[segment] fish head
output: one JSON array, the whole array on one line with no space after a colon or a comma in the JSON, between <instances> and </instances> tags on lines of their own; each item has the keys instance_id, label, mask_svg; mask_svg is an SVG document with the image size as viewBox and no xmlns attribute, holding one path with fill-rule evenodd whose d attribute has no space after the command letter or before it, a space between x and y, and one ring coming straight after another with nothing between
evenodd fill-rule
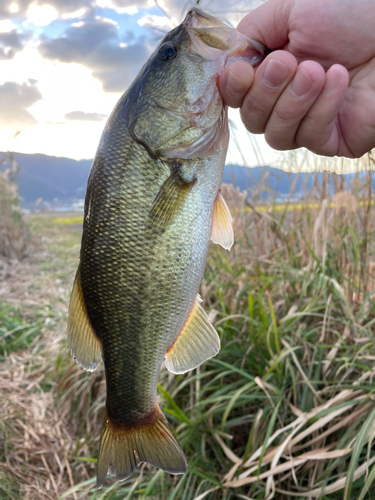
<instances>
[{"instance_id":1,"label":"fish head","mask_svg":"<svg viewBox=\"0 0 375 500\"><path fill-rule=\"evenodd\" d=\"M129 94L131 101L127 122L133 138L145 146L149 153L155 157L176 158L203 157L209 155L212 151L227 147L229 136L226 110L218 89L218 80L226 65L236 59L244 59L255 65L263 59L265 52L263 46L213 17L197 9L192 9L182 23L165 36L141 71Z\"/></svg>"}]
</instances>

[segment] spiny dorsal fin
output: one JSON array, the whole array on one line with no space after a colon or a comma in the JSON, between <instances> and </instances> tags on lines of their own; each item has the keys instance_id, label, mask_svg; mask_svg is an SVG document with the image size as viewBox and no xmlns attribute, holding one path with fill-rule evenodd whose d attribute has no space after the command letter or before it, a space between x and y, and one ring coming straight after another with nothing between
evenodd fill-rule
<instances>
[{"instance_id":1,"label":"spiny dorsal fin","mask_svg":"<svg viewBox=\"0 0 375 500\"><path fill-rule=\"evenodd\" d=\"M185 203L185 201L195 181L187 182L183 180L178 169L176 169L166 180L161 187L158 194L155 199L149 213L149 225L152 227L157 227L165 230L173 221L182 209Z\"/></svg>"},{"instance_id":2,"label":"spiny dorsal fin","mask_svg":"<svg viewBox=\"0 0 375 500\"><path fill-rule=\"evenodd\" d=\"M220 244L224 248L228 250L233 246L234 238L231 215L228 207L224 199L219 190L219 192L216 198L213 213L212 227L211 234L211 240L216 244Z\"/></svg>"},{"instance_id":3,"label":"spiny dorsal fin","mask_svg":"<svg viewBox=\"0 0 375 500\"><path fill-rule=\"evenodd\" d=\"M69 307L68 326L68 342L70 351L76 362L86 370L90 371L94 371L100 363L102 356L102 345L100 340L94 331L88 317L83 295L80 276L80 267L78 267L77 273L75 279Z\"/></svg>"},{"instance_id":4,"label":"spiny dorsal fin","mask_svg":"<svg viewBox=\"0 0 375 500\"><path fill-rule=\"evenodd\" d=\"M186 458L165 417L157 406L154 415L148 417L148 422L133 427L129 427L113 423L106 410L104 417L102 429L99 455L97 467L97 487L101 488L105 481L108 469L114 474L119 481L124 480L130 476L140 463L146 462L171 474L182 474L186 472Z\"/></svg>"},{"instance_id":5,"label":"spiny dorsal fin","mask_svg":"<svg viewBox=\"0 0 375 500\"><path fill-rule=\"evenodd\" d=\"M220 349L220 340L218 335L201 305L199 304L198 299L190 314L181 332L173 345L166 355L165 363L168 370L174 374L184 373L195 368L208 359L216 355Z\"/></svg>"}]
</instances>

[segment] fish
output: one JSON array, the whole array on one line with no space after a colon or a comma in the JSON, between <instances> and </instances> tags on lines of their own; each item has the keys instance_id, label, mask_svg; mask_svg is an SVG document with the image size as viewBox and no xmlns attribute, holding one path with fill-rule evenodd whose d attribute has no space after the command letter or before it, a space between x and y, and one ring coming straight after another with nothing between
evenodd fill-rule
<instances>
[{"instance_id":1,"label":"fish","mask_svg":"<svg viewBox=\"0 0 375 500\"><path fill-rule=\"evenodd\" d=\"M190 10L181 24L165 35L132 84L119 100L106 123L89 175L86 196L80 258L70 300L67 331L69 349L76 362L86 370L93 371L104 361L107 394L97 465L97 488L104 486L108 471L121 481L129 477L140 464L146 462L171 474L184 474L187 467L186 457L157 402L157 382L163 363L170 372L179 375L195 368L219 352L220 339L202 306L198 291L203 276L210 239L228 249L234 243L230 212L220 192L220 188L229 138L227 111L218 89L218 79L227 64L236 59L245 59L254 65L264 59L264 47L208 14L195 8Z\"/></svg>"}]
</instances>

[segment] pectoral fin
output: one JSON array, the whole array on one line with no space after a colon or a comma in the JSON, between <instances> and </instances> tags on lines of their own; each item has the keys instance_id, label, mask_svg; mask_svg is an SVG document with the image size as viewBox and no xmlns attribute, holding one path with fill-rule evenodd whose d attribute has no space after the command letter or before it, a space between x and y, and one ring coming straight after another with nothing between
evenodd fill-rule
<instances>
[{"instance_id":1,"label":"pectoral fin","mask_svg":"<svg viewBox=\"0 0 375 500\"><path fill-rule=\"evenodd\" d=\"M80 268L78 267L77 273L75 279L69 307L68 328L68 342L70 351L73 357L80 366L89 371L94 371L100 363L102 356L102 345L100 340L93 329L88 316L81 285Z\"/></svg>"},{"instance_id":2,"label":"pectoral fin","mask_svg":"<svg viewBox=\"0 0 375 500\"><path fill-rule=\"evenodd\" d=\"M215 201L212 224L211 236L211 240L216 244L220 244L224 248L228 250L233 246L234 238L231 215L228 207L224 199L219 192Z\"/></svg>"},{"instance_id":3,"label":"pectoral fin","mask_svg":"<svg viewBox=\"0 0 375 500\"><path fill-rule=\"evenodd\" d=\"M161 187L159 192L154 201L149 214L149 225L154 228L157 227L165 230L173 221L183 208L187 197L195 181L187 182L182 178L178 169L176 169L167 179Z\"/></svg>"},{"instance_id":4,"label":"pectoral fin","mask_svg":"<svg viewBox=\"0 0 375 500\"><path fill-rule=\"evenodd\" d=\"M168 370L174 374L184 373L195 368L208 359L216 355L220 349L220 339L204 310L197 300L179 336L171 348L167 353L165 363Z\"/></svg>"}]
</instances>

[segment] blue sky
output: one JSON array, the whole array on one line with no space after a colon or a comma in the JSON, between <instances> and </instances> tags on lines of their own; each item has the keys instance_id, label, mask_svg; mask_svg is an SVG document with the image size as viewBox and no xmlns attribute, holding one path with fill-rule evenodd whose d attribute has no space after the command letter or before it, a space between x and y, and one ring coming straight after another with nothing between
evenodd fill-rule
<instances>
[{"instance_id":1,"label":"blue sky","mask_svg":"<svg viewBox=\"0 0 375 500\"><path fill-rule=\"evenodd\" d=\"M105 122L119 98L131 83L165 32L181 22L189 8L196 4L198 0L0 0L0 151L10 150L26 153L41 153L78 159L94 157ZM316 169L352 170L359 167L350 160L328 160L303 151L288 153L276 152L267 145L262 135L254 136L247 133L236 110L229 110L229 116L232 126L227 162L251 166L265 164L282 167L287 170ZM234 26L248 13L266 0L199 0L199 8Z\"/></svg>"},{"instance_id":2,"label":"blue sky","mask_svg":"<svg viewBox=\"0 0 375 500\"><path fill-rule=\"evenodd\" d=\"M107 117L119 98L131 83L163 35L182 20L188 9L195 4L195 0L159 0L160 9L153 0L1 0L0 8L0 151L10 150L28 153L39 153L76 158L93 158ZM227 0L200 0L199 4L201 8L234 25L262 0L234 0L229 6ZM250 140L257 141L255 150L235 111L229 116L237 126L241 147L247 151L246 159L251 166L266 161L275 155L266 145L262 137ZM231 143L227 162L244 163L237 148Z\"/></svg>"}]
</instances>

